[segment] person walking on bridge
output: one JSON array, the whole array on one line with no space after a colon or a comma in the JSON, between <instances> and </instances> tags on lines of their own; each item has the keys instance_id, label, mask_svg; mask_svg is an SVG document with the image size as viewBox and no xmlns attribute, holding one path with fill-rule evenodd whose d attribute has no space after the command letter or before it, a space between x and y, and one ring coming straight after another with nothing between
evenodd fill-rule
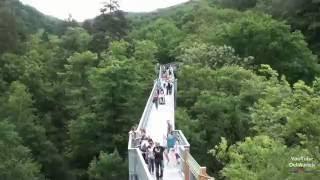
<instances>
[{"instance_id":1,"label":"person walking on bridge","mask_svg":"<svg viewBox=\"0 0 320 180\"><path fill-rule=\"evenodd\" d=\"M149 141L149 147L148 145L147 150L148 166L149 172L152 174L154 174L154 168L155 158L153 150L154 149L154 145L152 141L153 140Z\"/></svg>"},{"instance_id":2,"label":"person walking on bridge","mask_svg":"<svg viewBox=\"0 0 320 180\"><path fill-rule=\"evenodd\" d=\"M153 104L154 103L157 110L158 110L158 100L159 96L158 91L154 96L152 102L153 100Z\"/></svg>"},{"instance_id":3,"label":"person walking on bridge","mask_svg":"<svg viewBox=\"0 0 320 180\"><path fill-rule=\"evenodd\" d=\"M174 148L176 144L176 138L173 133L173 131L171 131L170 134L169 133L166 139L167 139L167 155L166 155L168 160L168 164L170 160L169 156L171 151L174 151Z\"/></svg>"},{"instance_id":4,"label":"person walking on bridge","mask_svg":"<svg viewBox=\"0 0 320 180\"><path fill-rule=\"evenodd\" d=\"M173 128L171 122L170 124L170 120L167 120L167 137L173 130Z\"/></svg>"},{"instance_id":5,"label":"person walking on bridge","mask_svg":"<svg viewBox=\"0 0 320 180\"><path fill-rule=\"evenodd\" d=\"M176 142L176 138L173 133L173 131L171 131L169 135L167 137L167 149L169 154L170 150L174 150L174 149Z\"/></svg>"},{"instance_id":6,"label":"person walking on bridge","mask_svg":"<svg viewBox=\"0 0 320 180\"><path fill-rule=\"evenodd\" d=\"M165 147L160 146L160 144L161 143L157 142L156 141L155 146L153 150L155 158L155 165L156 175L156 179L158 180L163 177L163 170L164 166L163 163L163 154L165 150Z\"/></svg>"},{"instance_id":7,"label":"person walking on bridge","mask_svg":"<svg viewBox=\"0 0 320 180\"><path fill-rule=\"evenodd\" d=\"M160 70L160 64L158 62L155 66L155 72L157 75L162 72L158 71Z\"/></svg>"},{"instance_id":8,"label":"person walking on bridge","mask_svg":"<svg viewBox=\"0 0 320 180\"><path fill-rule=\"evenodd\" d=\"M168 79L166 87L167 92L166 90L166 93L167 95L171 95L172 94L172 90L173 86L170 79L169 81Z\"/></svg>"},{"instance_id":9,"label":"person walking on bridge","mask_svg":"<svg viewBox=\"0 0 320 180\"><path fill-rule=\"evenodd\" d=\"M156 84L158 85L156 85L158 90L162 88L161 80L159 78L156 80Z\"/></svg>"}]
</instances>

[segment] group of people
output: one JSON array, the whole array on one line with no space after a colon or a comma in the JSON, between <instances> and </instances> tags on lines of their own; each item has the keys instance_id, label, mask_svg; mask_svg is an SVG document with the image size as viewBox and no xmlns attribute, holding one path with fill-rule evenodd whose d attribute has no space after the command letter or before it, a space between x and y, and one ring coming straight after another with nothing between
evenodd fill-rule
<instances>
[{"instance_id":1,"label":"group of people","mask_svg":"<svg viewBox=\"0 0 320 180\"><path fill-rule=\"evenodd\" d=\"M173 131L172 125L168 119L167 124L167 137L166 135L167 146L161 146L159 142L154 142L153 139L146 135L146 133L145 129L141 129L137 132L134 127L133 127L129 133L131 134L133 140L134 138L135 142L137 142L135 146L141 150L143 158L144 158L145 162L148 166L148 168L151 174L155 174L157 179L157 180L163 177L164 161L164 156L169 164L170 159L168 155L169 155L170 152L174 152L176 160L176 161L179 165L180 156L178 150L177 143L177 139L174 134Z\"/></svg>"},{"instance_id":2,"label":"group of people","mask_svg":"<svg viewBox=\"0 0 320 180\"><path fill-rule=\"evenodd\" d=\"M134 126L129 133L131 134L133 141L135 147L140 149L145 162L148 166L148 170L149 170L151 174L155 174L157 180L163 177L164 165L164 156L168 163L170 160L169 155L173 153L177 164L181 163L180 162L179 147L178 149L177 143L178 139L174 134L173 127L169 120L167 120L167 134L163 136L166 141L165 146L161 146L159 142L155 142L150 136L147 136L145 129L136 130ZM161 78L157 79L157 87L156 92L153 98L153 102L158 110L158 104L166 104L165 95L172 95L174 74L172 66L161 66Z\"/></svg>"},{"instance_id":3,"label":"group of people","mask_svg":"<svg viewBox=\"0 0 320 180\"><path fill-rule=\"evenodd\" d=\"M153 102L155 105L156 109L158 109L158 104L165 104L165 93L166 95L170 95L172 94L173 86L173 72L171 67L169 66L167 66L162 68L163 70L161 73L161 78L163 82L162 84L160 79L157 80L157 90L153 98ZM166 94L165 92L164 90L166 90Z\"/></svg>"},{"instance_id":4,"label":"group of people","mask_svg":"<svg viewBox=\"0 0 320 180\"><path fill-rule=\"evenodd\" d=\"M149 138L147 137L146 136L146 130L143 128L142 128L139 130L137 130L136 125L132 127L129 133L130 136L131 134L133 146L136 147L140 147L141 145L142 140Z\"/></svg>"}]
</instances>

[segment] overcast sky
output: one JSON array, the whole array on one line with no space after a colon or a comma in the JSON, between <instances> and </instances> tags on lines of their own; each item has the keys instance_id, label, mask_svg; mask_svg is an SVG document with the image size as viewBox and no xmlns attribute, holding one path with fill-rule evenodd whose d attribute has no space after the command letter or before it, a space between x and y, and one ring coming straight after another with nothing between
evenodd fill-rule
<instances>
[{"instance_id":1,"label":"overcast sky","mask_svg":"<svg viewBox=\"0 0 320 180\"><path fill-rule=\"evenodd\" d=\"M99 14L99 10L102 6L103 0L19 0L22 2L30 5L36 8L45 14L57 17L61 19L66 19L68 16L68 14L72 14L73 18L79 21L82 21L89 18L92 18ZM167 7L184 2L189 0L119 0L120 4L122 10L132 12L149 12L161 8Z\"/></svg>"}]
</instances>

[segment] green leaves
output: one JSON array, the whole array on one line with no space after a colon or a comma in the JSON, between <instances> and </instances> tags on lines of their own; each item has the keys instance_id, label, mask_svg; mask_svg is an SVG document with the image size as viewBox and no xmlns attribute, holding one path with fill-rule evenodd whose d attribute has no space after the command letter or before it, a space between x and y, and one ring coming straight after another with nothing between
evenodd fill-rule
<instances>
[{"instance_id":1,"label":"green leaves","mask_svg":"<svg viewBox=\"0 0 320 180\"><path fill-rule=\"evenodd\" d=\"M271 138L267 136L256 136L252 138L249 137L245 139L245 141L226 147L227 143L223 137L221 143L212 150L210 151L217 157L226 164L226 165L221 172L222 176L227 179L245 179L260 180L268 178L277 179L315 179L319 178L317 174L310 173L305 173L299 174L293 173L294 168L290 167L289 163L296 163L292 159L292 157L310 157L311 154L306 150L298 148L289 148L278 141ZM311 168L306 168L304 169L313 172L317 169Z\"/></svg>"},{"instance_id":2,"label":"green leaves","mask_svg":"<svg viewBox=\"0 0 320 180\"><path fill-rule=\"evenodd\" d=\"M65 71L59 73L59 77L63 78L63 82L65 86L66 97L68 98L66 102L69 109L73 111L73 115L79 114L79 110L83 110L89 102L90 93L89 95L90 86L88 78L89 75L92 70L98 63L97 55L88 51L81 53L75 53L74 55L67 59L68 64L65 64Z\"/></svg>"},{"instance_id":3,"label":"green leaves","mask_svg":"<svg viewBox=\"0 0 320 180\"><path fill-rule=\"evenodd\" d=\"M185 64L191 64L195 65L196 64L202 66L208 67L213 69L220 68L223 66L232 65L237 65L248 66L251 62L253 59L253 57L243 58L241 58L235 55L235 51L232 47L224 46L213 46L203 43L194 43L190 46L189 44L185 44L186 47L181 47L182 51L180 55L176 58L181 61Z\"/></svg>"},{"instance_id":4,"label":"green leaves","mask_svg":"<svg viewBox=\"0 0 320 180\"><path fill-rule=\"evenodd\" d=\"M153 41L158 48L158 52L157 52L156 56L160 63L165 63L169 62L173 60L173 53L175 49L181 41L183 39L184 35L176 26L173 22L168 20L163 19L159 19L154 22L133 32L132 34L133 38L139 39L142 40L146 40Z\"/></svg>"},{"instance_id":5,"label":"green leaves","mask_svg":"<svg viewBox=\"0 0 320 180\"><path fill-rule=\"evenodd\" d=\"M298 29L302 31L306 37L306 39L309 43L311 48L315 53L319 55L319 44L317 40L320 34L316 33L319 29L319 16L320 16L318 8L320 2L316 0L272 0L274 1L268 0L259 0L256 9L268 13L272 15L276 18L287 21L294 29Z\"/></svg>"},{"instance_id":6,"label":"green leaves","mask_svg":"<svg viewBox=\"0 0 320 180\"><path fill-rule=\"evenodd\" d=\"M208 0L209 2L212 1L217 4L224 6L222 7L232 8L240 10L244 10L249 9L255 7L258 0Z\"/></svg>"},{"instance_id":7,"label":"green leaves","mask_svg":"<svg viewBox=\"0 0 320 180\"><path fill-rule=\"evenodd\" d=\"M64 47L65 48L71 51L83 52L84 51L88 49L89 45L89 44L92 39L91 35L88 34L85 29L78 27L69 27L65 33L62 37L62 43Z\"/></svg>"},{"instance_id":8,"label":"green leaves","mask_svg":"<svg viewBox=\"0 0 320 180\"><path fill-rule=\"evenodd\" d=\"M16 47L16 43L20 39L18 54L6 53L0 57L0 102L4 105L0 107L0 149L4 152L0 156L0 179L17 180L46 178L54 180L77 179L85 180L116 179L127 179L127 169L121 157L125 157L127 149L127 131L140 118L155 77L154 72L154 62L166 63L178 60L183 64L179 74L179 87L176 117L177 126L182 129L192 145L192 153L202 165L207 165L209 172L215 173L215 177L222 179L312 179L311 175L303 176L289 174L287 164L293 154L306 155L319 159L320 125L318 120L320 104L320 87L318 78L310 85L315 75L320 72L314 54L309 50L302 34L285 24L259 12L244 12L218 7L215 1L188 2L185 5L158 12L148 17L141 15L131 15L140 19L133 22L131 36L126 37L128 25L123 13L117 10L117 5L106 6L112 13L104 13L96 18L85 22L86 30L78 27L74 21L67 22L70 26L65 33L51 22L46 22L44 29L33 35L27 37L27 32L35 32L35 28L43 24L41 17L29 18L29 10L21 12L18 5L15 11L22 17L15 19L5 8L0 8L0 25L4 26L0 39L7 43L0 45L0 53ZM282 17L295 17L288 20L296 26L303 27L303 32L312 32L307 38L317 37L316 7L317 2L307 1L292 5L284 1L259 1L256 9L263 8ZM223 1L226 6L242 10L255 6L257 0ZM47 34L48 29L55 32L60 31L60 36ZM215 156L208 156L208 149L215 148L211 153ZM16 29L15 23L27 29ZM110 154L115 148L120 151ZM272 3L279 5L278 10ZM283 10L283 5L289 6ZM305 23L303 19L311 20Z\"/></svg>"},{"instance_id":9,"label":"green leaves","mask_svg":"<svg viewBox=\"0 0 320 180\"><path fill-rule=\"evenodd\" d=\"M18 35L16 22L16 18L13 11L14 7L12 2L10 1L1 1L0 4L0 14L1 18L0 23L1 30L0 37L0 47L0 54L1 54L7 51L14 51L17 45L18 39Z\"/></svg>"},{"instance_id":10,"label":"green leaves","mask_svg":"<svg viewBox=\"0 0 320 180\"><path fill-rule=\"evenodd\" d=\"M68 59L69 64L65 66L67 70L60 76L65 78L67 87L66 91L68 96L69 107L73 110L73 117L68 126L70 140L68 144L68 149L67 154L74 168L74 172L78 178L87 178L86 170L90 161L99 154L100 151L111 152L115 147L119 149L121 155L124 155L127 147L127 131L136 121L141 115L153 81L153 71L152 56L145 56L144 59L134 59L138 57L128 58L129 54L129 43L124 41L116 41L111 44L109 51L102 55L101 59L97 59L96 55L90 52L77 53ZM138 48L133 54L140 53ZM106 174L99 169L96 169L101 173ZM120 170L121 173L126 170Z\"/></svg>"},{"instance_id":11,"label":"green leaves","mask_svg":"<svg viewBox=\"0 0 320 180\"><path fill-rule=\"evenodd\" d=\"M0 178L4 180L40 180L40 166L33 160L29 149L22 145L22 141L18 134L15 130L15 126L10 123L6 121L0 121L0 147L1 151L0 160Z\"/></svg>"},{"instance_id":12,"label":"green leaves","mask_svg":"<svg viewBox=\"0 0 320 180\"><path fill-rule=\"evenodd\" d=\"M28 92L26 86L18 82L13 82L11 85L6 103L1 109L2 113L2 119L4 119L15 125L17 132L22 139L22 143L31 150L32 155L38 163L42 165L42 169L47 177L54 177L57 173L61 178L65 175L63 171L63 164L61 156L59 156L56 147L47 139L46 132L41 123L42 123L39 118L35 113L36 113L31 96Z\"/></svg>"},{"instance_id":13,"label":"green leaves","mask_svg":"<svg viewBox=\"0 0 320 180\"><path fill-rule=\"evenodd\" d=\"M179 79L179 87L178 106L184 108L177 111L177 126L186 132L187 137L193 147L192 152L200 163L205 165L211 170L215 170L223 166L218 160L211 158L208 161L207 150L219 142L221 137L225 137L231 143L241 140L251 134L248 130L250 120L250 116L248 115L249 109L262 95L261 92L268 84L264 81L264 77L260 77L256 75L251 71L242 68L237 66L229 66L218 68L214 70L207 67L202 67L197 65L184 65L180 71L179 76L184 78Z\"/></svg>"},{"instance_id":14,"label":"green leaves","mask_svg":"<svg viewBox=\"0 0 320 180\"><path fill-rule=\"evenodd\" d=\"M304 82L300 81L294 84L292 90L287 83L282 83L281 81L265 89L263 93L264 95L255 105L252 109L251 114L253 128L250 129L254 131L254 134L264 134L277 139L289 147L294 147L299 146L302 148L307 149L313 158L320 160L318 151L319 147L317 143L320 137L319 120L318 122L319 112L317 109L319 108L319 96L312 87L307 86Z\"/></svg>"},{"instance_id":15,"label":"green leaves","mask_svg":"<svg viewBox=\"0 0 320 180\"><path fill-rule=\"evenodd\" d=\"M125 41L121 40L122 41L115 41L110 44L109 53L110 51L109 55L116 59L121 60L123 60L127 58L128 53L129 43Z\"/></svg>"},{"instance_id":16,"label":"green leaves","mask_svg":"<svg viewBox=\"0 0 320 180\"><path fill-rule=\"evenodd\" d=\"M150 60L154 61L155 59L155 55L157 54L158 50L158 48L154 42L146 40L141 40L143 41L136 41L135 44L135 50L134 57L138 60Z\"/></svg>"},{"instance_id":17,"label":"green leaves","mask_svg":"<svg viewBox=\"0 0 320 180\"><path fill-rule=\"evenodd\" d=\"M41 179L88 179L87 169L91 160L103 150L109 153L118 146L123 157L125 153L127 140L127 131L133 123L142 113L145 101L150 91L149 86L153 79L154 46L146 41L137 43L137 52L134 51L134 45L124 41L118 41L112 42L110 48L106 49L112 40L123 38L126 33L127 24L123 13L118 11L102 15L89 24L90 34L71 19L63 25L68 26L66 33L60 23L53 23L54 18L47 22L42 22L45 18L37 14L36 10L22 5L14 0L14 6L10 7L1 3L0 12L1 16L0 23L3 31L0 38L5 43L0 45L0 52L14 52L18 41L19 52L1 54L0 63L0 87L1 91L0 102L4 105L0 107L0 127L1 133L8 133L1 128L6 126L2 122L8 122L14 125L14 133L21 138L17 143L11 142L19 151L10 146L7 142L3 144L0 137L0 149L9 153L3 154L9 157L0 157L0 179L8 180ZM59 34L52 35L47 33L48 29ZM100 54L96 54L88 51L89 48ZM37 31L39 26L45 29ZM28 33L39 31L33 35ZM36 15L30 19L30 14ZM101 52L107 52L102 57ZM20 29L15 29L17 24ZM11 141L17 141L13 137ZM15 18L13 13L17 13ZM127 172L123 168L122 172Z\"/></svg>"},{"instance_id":18,"label":"green leaves","mask_svg":"<svg viewBox=\"0 0 320 180\"><path fill-rule=\"evenodd\" d=\"M221 44L226 44L233 47L240 56L252 56L255 58L253 62L255 65L268 64L280 73L286 75L290 82L294 82L300 79L311 82L314 75L317 74L319 69L316 62L316 58L308 48L301 33L297 32L290 33L290 27L281 22L275 21L271 17L264 15L257 15L251 12L245 14L244 18L240 18L237 22L227 24L226 27L218 28L217 31L218 31L215 42Z\"/></svg>"},{"instance_id":19,"label":"green leaves","mask_svg":"<svg viewBox=\"0 0 320 180\"><path fill-rule=\"evenodd\" d=\"M319 101L318 92L301 81L294 84L292 89L284 78L280 79L278 73L267 65L263 65L259 71L260 76L248 70L236 66L224 67L214 70L196 63L190 63L181 69L179 76L184 78L179 80L179 96L178 103L181 108L177 112L177 124L186 134L193 147L192 152L200 163L206 164L209 170L216 172L220 167L223 177L230 179L264 179L269 176L275 179L296 178L290 171L288 165L291 156L301 155L319 159L318 147L316 143L319 139L319 126L316 120L319 116L317 109ZM209 148L219 143L220 137L225 137L220 144L212 151L214 158L209 160L206 153ZM304 175L303 178L311 178L313 175ZM316 80L313 87L318 87ZM282 153L287 153L284 157Z\"/></svg>"},{"instance_id":20,"label":"green leaves","mask_svg":"<svg viewBox=\"0 0 320 180\"><path fill-rule=\"evenodd\" d=\"M115 150L113 153L109 154L102 152L101 151L98 159L94 158L90 164L90 166L88 170L89 178L91 180L103 180L107 179L110 180L127 179L127 172L121 171L123 169L127 169L126 165L122 159L119 155L118 151Z\"/></svg>"}]
</instances>

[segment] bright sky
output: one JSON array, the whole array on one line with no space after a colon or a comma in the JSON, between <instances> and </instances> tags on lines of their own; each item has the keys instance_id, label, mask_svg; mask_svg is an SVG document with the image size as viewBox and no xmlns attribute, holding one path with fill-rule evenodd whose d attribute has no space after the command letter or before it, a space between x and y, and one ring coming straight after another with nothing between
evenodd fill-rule
<instances>
[{"instance_id":1,"label":"bright sky","mask_svg":"<svg viewBox=\"0 0 320 180\"><path fill-rule=\"evenodd\" d=\"M57 17L61 19L67 19L68 15L72 13L72 17L79 21L82 21L86 19L94 17L100 13L99 9L102 7L102 2L105 0L19 0L22 2L30 5L34 7L43 13L49 15ZM184 2L189 0L119 0L120 5L120 9L131 12L149 12L155 10L159 8L163 8L167 7Z\"/></svg>"}]
</instances>

